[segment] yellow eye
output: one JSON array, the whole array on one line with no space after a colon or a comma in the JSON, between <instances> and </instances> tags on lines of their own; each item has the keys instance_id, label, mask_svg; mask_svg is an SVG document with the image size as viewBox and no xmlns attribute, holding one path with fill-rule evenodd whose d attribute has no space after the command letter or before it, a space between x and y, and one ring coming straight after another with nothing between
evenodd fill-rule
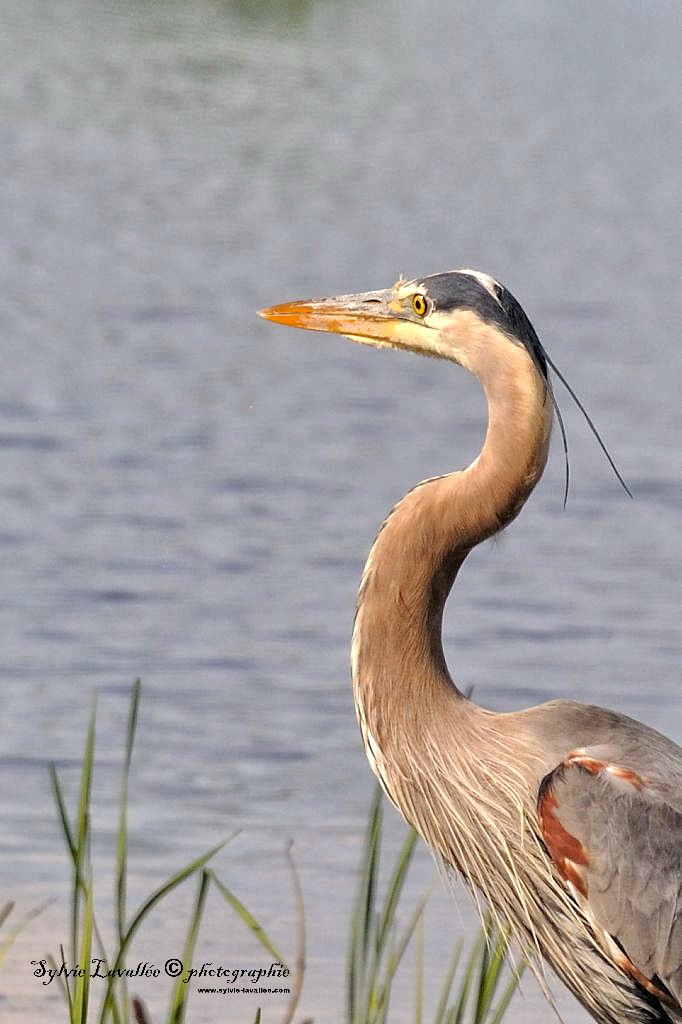
<instances>
[{"instance_id":1,"label":"yellow eye","mask_svg":"<svg viewBox=\"0 0 682 1024\"><path fill-rule=\"evenodd\" d=\"M413 310L419 317L424 317L427 311L427 301L424 295L420 293L418 293L412 296L411 302Z\"/></svg>"}]
</instances>

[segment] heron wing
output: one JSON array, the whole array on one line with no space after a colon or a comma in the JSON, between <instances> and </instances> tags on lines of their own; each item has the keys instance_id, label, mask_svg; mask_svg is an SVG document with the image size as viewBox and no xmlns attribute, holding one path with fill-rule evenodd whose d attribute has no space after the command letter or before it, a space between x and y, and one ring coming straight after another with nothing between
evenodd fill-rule
<instances>
[{"instance_id":1,"label":"heron wing","mask_svg":"<svg viewBox=\"0 0 682 1024\"><path fill-rule=\"evenodd\" d=\"M658 999L678 1010L682 1001L682 814L656 785L624 766L595 758L588 749L575 752L544 779L539 790L538 809L541 829L552 860L583 909L610 956Z\"/></svg>"}]
</instances>

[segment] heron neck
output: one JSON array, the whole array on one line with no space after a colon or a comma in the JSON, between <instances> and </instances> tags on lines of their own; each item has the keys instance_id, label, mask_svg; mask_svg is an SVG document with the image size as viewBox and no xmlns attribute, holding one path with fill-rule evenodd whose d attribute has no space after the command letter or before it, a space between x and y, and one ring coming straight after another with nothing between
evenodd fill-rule
<instances>
[{"instance_id":1,"label":"heron neck","mask_svg":"<svg viewBox=\"0 0 682 1024\"><path fill-rule=\"evenodd\" d=\"M400 736L399 719L409 715L412 736L417 722L438 714L443 701L466 703L449 675L442 648L441 631L444 604L464 559L475 546L499 531L516 517L541 475L547 459L552 413L546 386L525 351L520 348L502 374L494 360L474 368L487 396L489 414L488 427L482 451L468 469L421 483L396 506L383 525L368 557L359 594L353 642L352 668L357 712L371 759L371 742L385 751L393 736Z\"/></svg>"}]
</instances>

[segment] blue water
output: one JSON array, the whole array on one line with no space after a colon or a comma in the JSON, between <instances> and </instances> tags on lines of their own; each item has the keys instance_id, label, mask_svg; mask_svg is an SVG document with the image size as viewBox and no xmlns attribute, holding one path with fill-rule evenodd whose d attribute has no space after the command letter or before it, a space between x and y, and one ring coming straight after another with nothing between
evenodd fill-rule
<instances>
[{"instance_id":1,"label":"blue water","mask_svg":"<svg viewBox=\"0 0 682 1024\"><path fill-rule=\"evenodd\" d=\"M0 316L4 354L0 382L1 738L2 892L24 911L47 897L57 900L24 931L0 973L1 1006L16 1022L64 1018L55 993L32 978L29 960L66 941L68 868L47 782L47 760L55 760L72 802L91 700L99 693L94 850L106 930L119 772L130 684L139 675L145 685L131 790L131 906L166 875L237 828L241 834L217 857L216 868L293 956L293 908L283 847L294 837L309 921L308 973L300 1011L320 1024L341 1019L345 936L371 782L354 721L348 678L348 650L356 587L373 534L395 500L418 480L468 463L481 443L486 411L476 382L439 363L360 349L337 338L278 330L256 319L256 308L291 298L364 289L455 266L479 266L503 280L522 300L547 347L590 409L637 498L627 500L567 397L561 397L572 451L572 495L564 512L561 447L528 508L504 538L473 553L446 615L446 638L453 675L489 707L510 709L560 695L612 705L682 739L679 663L681 352L680 18L677 4L506 2L489 9L477 3L197 3L7 2L0 45L3 116L0 125ZM202 942L207 959L262 964L264 955L213 895ZM152 918L138 948L151 960L180 954L190 890ZM432 1002L449 939L471 920L444 895L435 900L427 991ZM192 995L192 1022L243 1021L253 1003ZM544 1022L547 1011L530 980L509 1021ZM159 1019L169 989L159 981L140 988ZM390 1019L412 1020L408 980ZM568 997L560 998L567 1020L585 1020ZM274 996L264 1009L276 1020L282 1005ZM392 847L403 833L390 818ZM431 877L426 855L417 873Z\"/></svg>"}]
</instances>

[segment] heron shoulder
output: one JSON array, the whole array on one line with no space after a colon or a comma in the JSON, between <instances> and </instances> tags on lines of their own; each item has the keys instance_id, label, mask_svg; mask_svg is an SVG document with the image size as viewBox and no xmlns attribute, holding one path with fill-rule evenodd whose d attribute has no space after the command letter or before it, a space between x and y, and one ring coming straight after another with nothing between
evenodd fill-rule
<instances>
[{"instance_id":1,"label":"heron shoulder","mask_svg":"<svg viewBox=\"0 0 682 1024\"><path fill-rule=\"evenodd\" d=\"M617 768L647 780L649 785L668 799L678 812L682 814L682 748L655 729L625 715L602 707L568 700L554 700L520 712L525 728L531 731L535 744L543 750L549 770L571 760L585 759L584 764L589 765L589 759L606 766L613 766L613 779L617 778Z\"/></svg>"}]
</instances>

